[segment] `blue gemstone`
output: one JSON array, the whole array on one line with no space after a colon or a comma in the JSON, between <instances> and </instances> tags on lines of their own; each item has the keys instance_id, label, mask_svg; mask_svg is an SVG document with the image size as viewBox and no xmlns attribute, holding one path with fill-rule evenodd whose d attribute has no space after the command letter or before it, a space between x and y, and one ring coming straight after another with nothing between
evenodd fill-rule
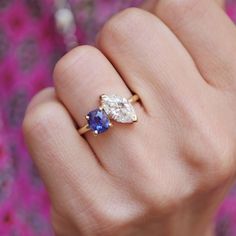
<instances>
[{"instance_id":1,"label":"blue gemstone","mask_svg":"<svg viewBox=\"0 0 236 236\"><path fill-rule=\"evenodd\" d=\"M99 134L105 132L109 127L110 121L107 114L106 114L104 110L97 109L88 113L88 118L89 116L88 122L89 128L93 131L98 133Z\"/></svg>"}]
</instances>

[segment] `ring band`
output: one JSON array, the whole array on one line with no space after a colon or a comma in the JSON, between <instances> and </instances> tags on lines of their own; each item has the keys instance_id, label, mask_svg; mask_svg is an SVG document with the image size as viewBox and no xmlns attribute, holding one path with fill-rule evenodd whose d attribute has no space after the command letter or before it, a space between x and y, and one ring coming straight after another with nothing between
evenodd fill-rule
<instances>
[{"instance_id":1,"label":"ring band","mask_svg":"<svg viewBox=\"0 0 236 236\"><path fill-rule=\"evenodd\" d=\"M132 123L137 122L138 119L133 106L132 103L136 103L139 99L139 95L135 94L131 97L128 99L122 97L117 95L106 95L104 94L100 96L100 103L101 103L100 107L94 110L89 112L86 116L87 124L80 128L79 130L79 134L82 135L89 131L91 131L96 135L103 133L113 126L114 125L111 123L111 119L119 123Z\"/></svg>"}]
</instances>

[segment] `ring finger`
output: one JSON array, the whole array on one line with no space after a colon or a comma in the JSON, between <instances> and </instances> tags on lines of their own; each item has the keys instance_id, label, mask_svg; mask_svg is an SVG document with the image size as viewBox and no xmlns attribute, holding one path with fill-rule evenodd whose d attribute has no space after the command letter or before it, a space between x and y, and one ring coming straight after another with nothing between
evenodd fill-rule
<instances>
[{"instance_id":1,"label":"ring finger","mask_svg":"<svg viewBox=\"0 0 236 236\"><path fill-rule=\"evenodd\" d=\"M100 95L105 94L109 95L114 94L127 98L131 98L132 94L111 64L99 50L89 46L81 46L71 51L59 61L55 69L54 75L56 91L59 98L64 104L75 119L79 126L82 127L87 123L85 117L87 113L99 107L99 99ZM124 156L124 147L135 140L137 143L137 133L142 131L137 124L120 124L116 123L112 129L98 137L96 137L89 132L84 135L101 163L104 167L109 169L114 167L118 168L123 163L118 157ZM142 108L140 104L136 103L134 106L140 123L145 116Z\"/></svg>"}]
</instances>

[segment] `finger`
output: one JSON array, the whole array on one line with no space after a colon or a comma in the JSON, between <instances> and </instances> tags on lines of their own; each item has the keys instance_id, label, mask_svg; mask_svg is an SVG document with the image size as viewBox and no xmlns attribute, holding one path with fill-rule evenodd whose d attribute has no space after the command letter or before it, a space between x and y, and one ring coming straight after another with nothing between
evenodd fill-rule
<instances>
[{"instance_id":1,"label":"finger","mask_svg":"<svg viewBox=\"0 0 236 236\"><path fill-rule=\"evenodd\" d=\"M103 186L103 180L99 183L100 179L104 179L104 172L85 140L79 136L72 120L65 108L57 100L55 94L54 89L46 89L34 98L30 105L25 117L23 127L26 141L31 154L49 191L53 204L62 206L64 203L64 209L68 205L73 205L72 201L78 200L81 195L85 192L91 192L95 185L99 184L102 190Z\"/></svg>"},{"instance_id":2,"label":"finger","mask_svg":"<svg viewBox=\"0 0 236 236\"><path fill-rule=\"evenodd\" d=\"M199 96L202 90L202 86L204 87L208 86L206 82L200 76L191 58L183 46L179 42L175 36L164 24L151 14L145 11L138 9L132 8L124 11L113 17L103 28L98 37L98 46L109 59L119 72L130 88L141 93L144 91L148 91L146 98L145 104L149 104L150 109L149 112L153 114L160 115L160 110L157 109L160 103L161 109L167 109L170 99L182 98L184 93L187 97L195 96Z\"/></svg>"},{"instance_id":3,"label":"finger","mask_svg":"<svg viewBox=\"0 0 236 236\"><path fill-rule=\"evenodd\" d=\"M159 1L160 0L147 0L143 2L140 6L142 9L152 12L156 5ZM226 6L225 5L225 0L214 0L222 7Z\"/></svg>"},{"instance_id":4,"label":"finger","mask_svg":"<svg viewBox=\"0 0 236 236\"><path fill-rule=\"evenodd\" d=\"M216 1L219 5L220 6L223 8L225 7L225 0L216 0Z\"/></svg>"},{"instance_id":5,"label":"finger","mask_svg":"<svg viewBox=\"0 0 236 236\"><path fill-rule=\"evenodd\" d=\"M116 94L126 98L129 98L132 94L118 74L110 63L99 50L89 46L81 46L71 51L59 61L55 69L54 77L57 95L67 108L75 119L80 127L84 126L86 123L85 114L99 107L99 96L103 94ZM114 163L122 161L120 159L124 157L123 153L125 149L122 149L130 143L134 142L136 136L140 129L138 125L134 124L120 125L114 122L114 127L111 128L106 132L96 137L90 132L85 135L87 139L103 166L107 169L119 167ZM142 109L138 103L134 104L140 122L143 113Z\"/></svg>"},{"instance_id":6,"label":"finger","mask_svg":"<svg viewBox=\"0 0 236 236\"><path fill-rule=\"evenodd\" d=\"M235 64L236 60L235 56L236 44L235 45L236 33L235 26L215 1L209 0L183 0L179 1L173 0L160 0L153 9L155 14L164 21L177 36L192 56L203 77L211 84L218 87L231 87L233 83L235 86L235 78L236 68Z\"/></svg>"},{"instance_id":7,"label":"finger","mask_svg":"<svg viewBox=\"0 0 236 236\"><path fill-rule=\"evenodd\" d=\"M146 0L142 2L139 7L143 9L151 12L151 11L155 5L155 3L156 5L158 0Z\"/></svg>"}]
</instances>

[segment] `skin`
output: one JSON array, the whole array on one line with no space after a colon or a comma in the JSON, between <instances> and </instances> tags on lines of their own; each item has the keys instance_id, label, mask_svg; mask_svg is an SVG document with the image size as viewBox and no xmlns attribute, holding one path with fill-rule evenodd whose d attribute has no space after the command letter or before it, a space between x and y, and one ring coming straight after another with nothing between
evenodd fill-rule
<instances>
[{"instance_id":1,"label":"skin","mask_svg":"<svg viewBox=\"0 0 236 236\"><path fill-rule=\"evenodd\" d=\"M23 125L24 134L31 154L47 187L52 203L52 222L57 236L134 236L157 236L185 236L213 235L214 221L216 210L235 180L236 166L236 55L236 29L217 2L212 0L160 0L147 2L142 9L131 8L118 13L107 22L97 37L97 48L89 46L80 46L71 51L57 63L54 73L55 88L48 88L37 95L28 107ZM112 93L127 97L134 93L139 94L141 102L134 104L139 119L138 123L127 125L116 124L108 132L96 137L91 132L81 137L78 133L77 128L85 124L84 115L98 106L99 95Z\"/></svg>"}]
</instances>

